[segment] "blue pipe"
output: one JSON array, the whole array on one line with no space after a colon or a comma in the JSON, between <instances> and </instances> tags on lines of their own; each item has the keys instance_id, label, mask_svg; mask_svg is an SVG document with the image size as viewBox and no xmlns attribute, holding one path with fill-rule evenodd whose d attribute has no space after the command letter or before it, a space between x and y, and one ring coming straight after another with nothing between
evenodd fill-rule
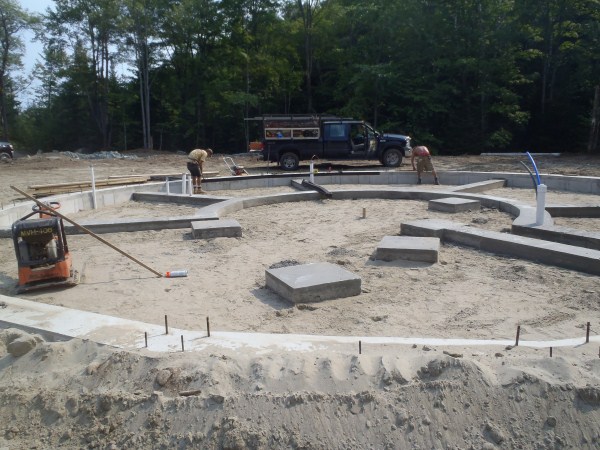
<instances>
[{"instance_id":1,"label":"blue pipe","mask_svg":"<svg viewBox=\"0 0 600 450\"><path fill-rule=\"evenodd\" d=\"M533 158L529 152L526 152L526 154L529 158L530 162L531 162L534 169L536 175L537 183L539 186L541 183L541 181L539 173L535 162Z\"/></svg>"},{"instance_id":2,"label":"blue pipe","mask_svg":"<svg viewBox=\"0 0 600 450\"><path fill-rule=\"evenodd\" d=\"M537 199L537 187L536 180L533 174L529 168L523 161L519 161L522 166L526 169L530 176L531 180L533 184L533 190L535 191L536 197Z\"/></svg>"}]
</instances>

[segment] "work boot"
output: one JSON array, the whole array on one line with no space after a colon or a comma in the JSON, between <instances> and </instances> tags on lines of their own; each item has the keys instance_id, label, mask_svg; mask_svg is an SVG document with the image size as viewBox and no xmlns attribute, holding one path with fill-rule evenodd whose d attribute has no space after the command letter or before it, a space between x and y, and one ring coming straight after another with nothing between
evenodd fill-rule
<instances>
[{"instance_id":1,"label":"work boot","mask_svg":"<svg viewBox=\"0 0 600 450\"><path fill-rule=\"evenodd\" d=\"M422 181L420 177L417 182L418 185L422 184Z\"/></svg>"},{"instance_id":2,"label":"work boot","mask_svg":"<svg viewBox=\"0 0 600 450\"><path fill-rule=\"evenodd\" d=\"M204 191L200 188L198 188L196 194L205 195L208 193Z\"/></svg>"},{"instance_id":3,"label":"work boot","mask_svg":"<svg viewBox=\"0 0 600 450\"><path fill-rule=\"evenodd\" d=\"M434 181L435 186L436 185L439 185L440 184L437 177L436 177Z\"/></svg>"}]
</instances>

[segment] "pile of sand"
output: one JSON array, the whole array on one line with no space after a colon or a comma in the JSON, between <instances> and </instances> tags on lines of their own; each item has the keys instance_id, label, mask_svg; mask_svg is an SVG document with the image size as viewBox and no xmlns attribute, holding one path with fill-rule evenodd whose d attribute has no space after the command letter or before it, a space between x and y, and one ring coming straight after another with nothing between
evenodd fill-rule
<instances>
[{"instance_id":1,"label":"pile of sand","mask_svg":"<svg viewBox=\"0 0 600 450\"><path fill-rule=\"evenodd\" d=\"M541 448L597 448L600 443L600 389L597 384L600 360L587 349L569 349L551 359L537 351L518 347L510 349L420 348L402 347L358 355L323 351L271 353L223 352L179 353L166 356L124 352L78 340L51 343L16 330L0 331L0 448L87 448L110 449L143 448L221 448L230 449L301 448L305 449L420 448ZM29 352L17 357L6 353L14 340L36 342Z\"/></svg>"}]
</instances>

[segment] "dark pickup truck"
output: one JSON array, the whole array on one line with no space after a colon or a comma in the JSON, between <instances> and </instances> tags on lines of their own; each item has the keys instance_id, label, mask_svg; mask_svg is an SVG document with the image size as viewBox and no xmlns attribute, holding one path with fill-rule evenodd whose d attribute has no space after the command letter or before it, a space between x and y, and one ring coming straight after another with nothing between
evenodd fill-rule
<instances>
[{"instance_id":1,"label":"dark pickup truck","mask_svg":"<svg viewBox=\"0 0 600 450\"><path fill-rule=\"evenodd\" d=\"M251 151L260 151L264 160L278 163L283 170L297 170L301 161L315 158L330 160L358 159L377 160L387 167L397 167L401 165L403 157L411 157L410 137L397 134L384 134L378 132L366 122L354 119L323 115L271 115L246 119L261 122L261 141L251 143Z\"/></svg>"},{"instance_id":2,"label":"dark pickup truck","mask_svg":"<svg viewBox=\"0 0 600 450\"><path fill-rule=\"evenodd\" d=\"M8 142L0 142L0 161L5 162L9 162L13 160L14 154L13 146Z\"/></svg>"}]
</instances>

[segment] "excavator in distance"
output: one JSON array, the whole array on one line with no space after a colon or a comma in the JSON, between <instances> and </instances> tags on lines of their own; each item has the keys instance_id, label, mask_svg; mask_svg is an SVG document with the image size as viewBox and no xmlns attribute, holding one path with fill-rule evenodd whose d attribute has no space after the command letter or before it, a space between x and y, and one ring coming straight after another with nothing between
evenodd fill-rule
<instances>
[{"instance_id":1,"label":"excavator in distance","mask_svg":"<svg viewBox=\"0 0 600 450\"><path fill-rule=\"evenodd\" d=\"M62 218L53 211L59 208L60 204L52 202L43 207L34 205L30 213L13 223L12 228L12 235L18 266L19 281L17 287L17 293L59 286L73 286L79 283L79 273L73 269Z\"/></svg>"}]
</instances>

